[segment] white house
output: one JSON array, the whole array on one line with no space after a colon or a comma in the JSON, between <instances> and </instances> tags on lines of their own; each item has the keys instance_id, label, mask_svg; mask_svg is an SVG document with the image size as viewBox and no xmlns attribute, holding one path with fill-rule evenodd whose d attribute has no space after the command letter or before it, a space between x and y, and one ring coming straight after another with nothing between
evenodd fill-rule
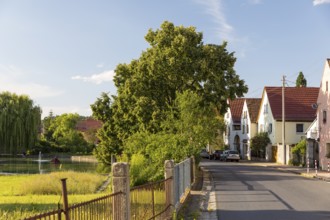
<instances>
[{"instance_id":1,"label":"white house","mask_svg":"<svg viewBox=\"0 0 330 220\"><path fill-rule=\"evenodd\" d=\"M319 136L319 163L323 170L327 168L327 164L330 160L330 122L329 118L330 106L330 90L329 86L330 78L330 59L327 59L324 66L324 70L318 96L317 102L315 102L317 107L318 128Z\"/></svg>"},{"instance_id":2,"label":"white house","mask_svg":"<svg viewBox=\"0 0 330 220\"><path fill-rule=\"evenodd\" d=\"M246 99L242 98L237 98L237 99L229 101L229 107L226 114L225 115L224 119L226 124L226 131L224 137L224 141L227 146L229 146L229 149L236 150L240 152L241 152L241 142L242 138L241 137L242 133L241 128L241 118L244 101Z\"/></svg>"},{"instance_id":3,"label":"white house","mask_svg":"<svg viewBox=\"0 0 330 220\"><path fill-rule=\"evenodd\" d=\"M266 155L266 159L275 159L278 163L288 164L290 157L290 150L292 146L298 143L301 139L305 137L305 132L306 130L316 118L316 111L312 106L312 104L316 103L319 90L319 88L313 87L285 87L285 147L283 147L282 140L282 87L265 87L262 95L262 99L258 115L258 132L267 132L270 138L272 147L267 149Z\"/></svg>"},{"instance_id":4,"label":"white house","mask_svg":"<svg viewBox=\"0 0 330 220\"><path fill-rule=\"evenodd\" d=\"M256 130L258 129L257 118L260 106L261 100L260 98L246 98L244 102L241 117L241 132L242 130L241 139L242 139L241 146L241 158L250 160L251 158L250 139L256 135L258 131Z\"/></svg>"}]
</instances>

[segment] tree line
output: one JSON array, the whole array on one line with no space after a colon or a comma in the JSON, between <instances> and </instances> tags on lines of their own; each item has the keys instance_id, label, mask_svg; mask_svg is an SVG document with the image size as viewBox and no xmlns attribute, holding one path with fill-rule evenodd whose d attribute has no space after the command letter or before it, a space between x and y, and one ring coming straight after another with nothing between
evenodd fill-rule
<instances>
[{"instance_id":1,"label":"tree line","mask_svg":"<svg viewBox=\"0 0 330 220\"><path fill-rule=\"evenodd\" d=\"M35 146L38 140L38 134L40 134L41 126L41 107L34 105L33 101L26 95L18 95L8 92L2 92L0 95L0 150L1 154L16 154L25 152L29 149Z\"/></svg>"}]
</instances>

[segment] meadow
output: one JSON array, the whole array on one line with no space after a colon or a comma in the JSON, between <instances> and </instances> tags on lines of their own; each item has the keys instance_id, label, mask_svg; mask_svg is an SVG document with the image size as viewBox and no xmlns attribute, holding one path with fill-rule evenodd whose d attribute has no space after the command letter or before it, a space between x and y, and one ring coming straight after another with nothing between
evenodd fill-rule
<instances>
[{"instance_id":1,"label":"meadow","mask_svg":"<svg viewBox=\"0 0 330 220\"><path fill-rule=\"evenodd\" d=\"M22 175L0 176L0 219L8 220L11 219L21 219L25 217L31 216L39 213L56 209L62 204L61 189L61 178L67 178L67 188L69 196L68 195L69 204L74 204L90 200L110 193L110 190L108 189L101 193L95 194L97 190L107 178L107 176L89 173L82 173L70 171L65 172L57 172L46 174Z\"/></svg>"}]
</instances>

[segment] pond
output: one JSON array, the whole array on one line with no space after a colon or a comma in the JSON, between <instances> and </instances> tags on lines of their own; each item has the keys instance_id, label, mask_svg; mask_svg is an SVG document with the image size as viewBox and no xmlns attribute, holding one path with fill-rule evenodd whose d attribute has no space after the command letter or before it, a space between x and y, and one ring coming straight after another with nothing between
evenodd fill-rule
<instances>
[{"instance_id":1,"label":"pond","mask_svg":"<svg viewBox=\"0 0 330 220\"><path fill-rule=\"evenodd\" d=\"M52 162L52 157L46 158L48 157L42 158L38 156L34 158L0 158L0 174L39 174L60 171L66 171L71 170L69 171L100 173L106 173L110 171L110 167L105 166L96 162L92 162L76 161L73 160L69 157L59 157L60 163L56 163Z\"/></svg>"}]
</instances>

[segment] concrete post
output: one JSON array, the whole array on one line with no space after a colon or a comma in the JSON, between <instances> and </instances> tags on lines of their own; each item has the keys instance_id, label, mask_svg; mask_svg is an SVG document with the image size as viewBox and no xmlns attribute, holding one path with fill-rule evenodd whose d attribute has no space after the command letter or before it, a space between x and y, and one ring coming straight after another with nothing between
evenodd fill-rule
<instances>
[{"instance_id":1,"label":"concrete post","mask_svg":"<svg viewBox=\"0 0 330 220\"><path fill-rule=\"evenodd\" d=\"M170 216L173 211L173 207L175 206L174 188L174 161L172 160L166 160L165 163L165 179L172 178L171 181L167 181L165 182L166 196L166 206L171 206L167 214L167 216Z\"/></svg>"},{"instance_id":2,"label":"concrete post","mask_svg":"<svg viewBox=\"0 0 330 220\"><path fill-rule=\"evenodd\" d=\"M130 186L129 171L129 167L128 163L124 163L120 162L122 163L115 163L112 165L113 187L113 193L121 192L124 194L119 196L118 200L115 196L113 203L113 219L116 220L129 220L130 218Z\"/></svg>"},{"instance_id":3,"label":"concrete post","mask_svg":"<svg viewBox=\"0 0 330 220\"><path fill-rule=\"evenodd\" d=\"M191 184L194 184L196 181L196 172L195 161L195 157L193 156L191 156Z\"/></svg>"}]
</instances>

